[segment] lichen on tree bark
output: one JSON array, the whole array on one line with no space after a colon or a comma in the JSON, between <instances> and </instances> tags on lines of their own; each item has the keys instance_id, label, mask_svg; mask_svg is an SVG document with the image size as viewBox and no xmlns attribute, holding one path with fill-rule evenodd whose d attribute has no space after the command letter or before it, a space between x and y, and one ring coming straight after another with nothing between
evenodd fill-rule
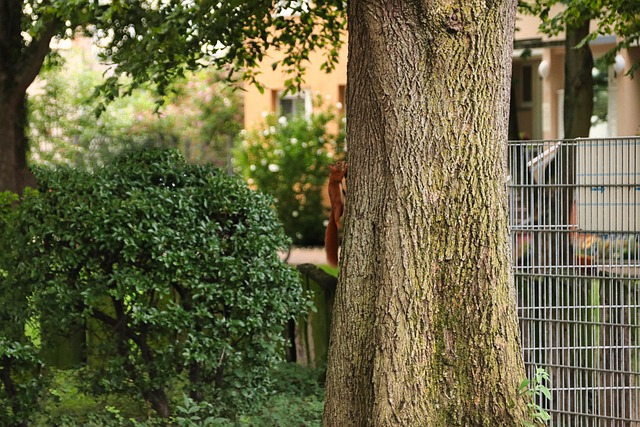
<instances>
[{"instance_id":1,"label":"lichen on tree bark","mask_svg":"<svg viewBox=\"0 0 640 427\"><path fill-rule=\"evenodd\" d=\"M349 191L339 284L334 309L324 419L324 426L466 426L471 425L514 426L524 418L527 405L516 396L517 385L524 378L509 257L506 191L506 146L512 42L516 4L512 1L477 2L454 4L447 1L350 1L349 5L349 54L347 112L349 151Z\"/></svg>"}]
</instances>

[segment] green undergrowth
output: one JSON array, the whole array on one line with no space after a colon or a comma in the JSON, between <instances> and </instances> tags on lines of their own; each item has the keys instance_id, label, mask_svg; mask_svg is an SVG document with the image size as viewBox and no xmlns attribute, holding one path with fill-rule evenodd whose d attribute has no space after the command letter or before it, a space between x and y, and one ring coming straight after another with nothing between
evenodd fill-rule
<instances>
[{"instance_id":1,"label":"green undergrowth","mask_svg":"<svg viewBox=\"0 0 640 427\"><path fill-rule=\"evenodd\" d=\"M184 426L195 427L200 426L223 427L312 427L321 425L323 409L323 371L289 363L281 363L270 373L271 383L270 392L266 398L256 402L248 402L241 412L223 415L224 409L205 402L196 403L180 393L178 386L172 400L177 402L171 420L165 424L154 413L142 399L135 401L130 397L114 394L96 397L84 392L81 385L82 370L60 370L54 372L47 399L43 404L43 411L34 421L33 426L86 427L119 427Z\"/></svg>"}]
</instances>

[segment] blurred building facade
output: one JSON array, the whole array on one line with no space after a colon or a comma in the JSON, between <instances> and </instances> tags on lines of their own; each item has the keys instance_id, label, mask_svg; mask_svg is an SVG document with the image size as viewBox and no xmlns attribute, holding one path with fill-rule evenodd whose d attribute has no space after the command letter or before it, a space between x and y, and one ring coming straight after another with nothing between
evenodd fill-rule
<instances>
[{"instance_id":1,"label":"blurred building facade","mask_svg":"<svg viewBox=\"0 0 640 427\"><path fill-rule=\"evenodd\" d=\"M517 117L519 136L523 139L554 139L563 137L564 34L549 38L538 31L540 20L535 16L519 15L516 24L513 58L512 95ZM345 105L347 48L346 42L340 51L339 62L333 73L327 74L319 69L323 59L320 54L315 53L311 56L303 87L299 93L283 95L286 77L279 68L273 70L271 64L279 60L277 52L267 56L260 69L260 80L266 90L262 93L252 86L246 87L244 114L246 128L252 128L262 123L265 112L281 115L308 113L314 108L314 99L321 97L326 104L332 104L343 110ZM627 73L633 64L640 61L640 45L620 51L614 64L601 64L592 71L598 83L595 89L598 99L591 132L593 137L606 137L638 135L640 131L640 78L632 79ZM590 45L596 61L616 45L616 36L599 36Z\"/></svg>"}]
</instances>

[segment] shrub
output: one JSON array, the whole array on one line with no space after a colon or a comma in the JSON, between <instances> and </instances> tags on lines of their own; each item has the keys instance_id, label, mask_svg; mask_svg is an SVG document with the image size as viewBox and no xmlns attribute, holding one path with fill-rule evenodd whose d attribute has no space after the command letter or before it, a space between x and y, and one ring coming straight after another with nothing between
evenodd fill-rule
<instances>
[{"instance_id":1,"label":"shrub","mask_svg":"<svg viewBox=\"0 0 640 427\"><path fill-rule=\"evenodd\" d=\"M47 378L44 374L42 363L39 358L38 350L25 332L25 326L29 318L29 299L31 288L27 282L22 286L16 286L11 282L10 277L19 248L15 246L15 226L17 195L3 191L0 195L0 426L26 426L38 407L38 401L46 388Z\"/></svg>"},{"instance_id":2,"label":"shrub","mask_svg":"<svg viewBox=\"0 0 640 427\"><path fill-rule=\"evenodd\" d=\"M242 415L236 424L245 427L261 427L265 426L284 427L320 427L322 423L322 416L324 407L323 402L324 393L322 381L323 377L323 371L291 363L278 365L274 370L272 376L273 381L272 388L274 392L269 399L249 413Z\"/></svg>"},{"instance_id":3,"label":"shrub","mask_svg":"<svg viewBox=\"0 0 640 427\"><path fill-rule=\"evenodd\" d=\"M189 161L200 163L214 163L219 166L226 166L229 159L229 140L239 132L242 121L242 98L226 80L227 73L211 69L191 73L174 84L171 91L159 99L149 86L137 89L125 97L117 98L106 105L95 95L96 87L105 82L102 66L86 52L86 48L74 46L62 53L66 61L44 71L41 90L29 97L29 121L28 132L32 162L48 165L68 164L89 169L100 166L110 161L121 152L148 147L163 147L180 148ZM159 115L156 111L159 100L164 103ZM96 117L96 111L102 110L101 116Z\"/></svg>"},{"instance_id":4,"label":"shrub","mask_svg":"<svg viewBox=\"0 0 640 427\"><path fill-rule=\"evenodd\" d=\"M38 356L36 348L25 339L17 340L12 340L0 333L0 425L12 427L27 426L39 405L39 399L46 389L47 378L43 372L43 366Z\"/></svg>"},{"instance_id":5,"label":"shrub","mask_svg":"<svg viewBox=\"0 0 640 427\"><path fill-rule=\"evenodd\" d=\"M171 407L167 390L182 377L187 391L195 401L206 400L232 405L242 400L257 398L264 390L266 369L281 358L284 326L288 320L306 312L308 300L301 288L297 272L280 261L277 252L289 243L271 207L271 199L212 167L188 164L178 152L154 150L131 153L92 173L68 168L35 170L41 196L26 199L20 206L19 226L24 250L15 277L17 282L36 284L33 300L41 315L43 330L64 332L86 323L88 330L88 349L92 367L86 379L96 393L122 392L143 397L163 418L170 415Z\"/></svg>"},{"instance_id":6,"label":"shrub","mask_svg":"<svg viewBox=\"0 0 640 427\"><path fill-rule=\"evenodd\" d=\"M292 239L294 244L307 246L323 245L325 227L324 222L328 217L328 209L323 204L324 186L328 178L328 165L334 161L333 157L343 145L345 134L341 131L336 134L329 133L326 126L336 117L329 110L306 118L301 116L290 118L268 115L263 128L241 134L241 146L236 153L235 159L238 169L250 184L271 195L276 199L276 209L287 233Z\"/></svg>"},{"instance_id":7,"label":"shrub","mask_svg":"<svg viewBox=\"0 0 640 427\"><path fill-rule=\"evenodd\" d=\"M278 363L269 370L269 394L259 401L251 401L243 408L232 411L220 405L205 401L195 401L187 396L176 394L173 416L167 421L170 426L208 427L284 427L321 426L323 407L322 371L290 363ZM116 395L103 396L99 400L82 393L79 383L80 377L74 370L55 371L55 380L51 383L55 399L49 398L44 405L47 414L36 419L36 425L53 425L63 427L148 427L166 425L167 420L147 415L146 407L139 402Z\"/></svg>"}]
</instances>

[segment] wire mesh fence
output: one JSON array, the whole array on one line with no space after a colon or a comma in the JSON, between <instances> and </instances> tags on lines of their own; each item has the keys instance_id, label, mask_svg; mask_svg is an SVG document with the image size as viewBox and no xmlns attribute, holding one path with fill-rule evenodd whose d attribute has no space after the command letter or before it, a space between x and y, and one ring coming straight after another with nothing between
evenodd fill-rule
<instances>
[{"instance_id":1,"label":"wire mesh fence","mask_svg":"<svg viewBox=\"0 0 640 427\"><path fill-rule=\"evenodd\" d=\"M531 379L537 367L544 367L550 375L552 400L538 402L551 414L554 426L640 426L640 138L617 138L512 142L509 147L510 177L509 183L511 236L524 360L528 375Z\"/></svg>"}]
</instances>

